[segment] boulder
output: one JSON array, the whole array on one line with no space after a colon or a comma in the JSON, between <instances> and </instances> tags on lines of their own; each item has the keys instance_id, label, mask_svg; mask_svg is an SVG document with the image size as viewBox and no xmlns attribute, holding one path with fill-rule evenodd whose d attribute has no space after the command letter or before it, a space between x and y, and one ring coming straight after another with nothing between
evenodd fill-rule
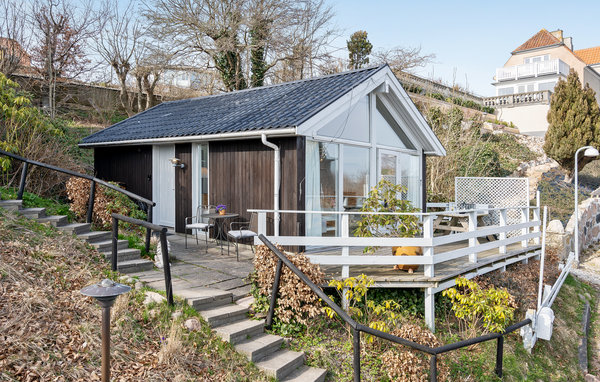
<instances>
[{"instance_id":1,"label":"boulder","mask_svg":"<svg viewBox=\"0 0 600 382\"><path fill-rule=\"evenodd\" d=\"M201 329L201 325L199 321L195 318L190 318L184 322L184 326L187 330L192 331L200 331Z\"/></svg>"},{"instance_id":2,"label":"boulder","mask_svg":"<svg viewBox=\"0 0 600 382\"><path fill-rule=\"evenodd\" d=\"M553 233L564 234L565 230L563 225L561 221L556 219L549 222L547 226L546 231L548 233Z\"/></svg>"},{"instance_id":3,"label":"boulder","mask_svg":"<svg viewBox=\"0 0 600 382\"><path fill-rule=\"evenodd\" d=\"M163 296L155 292L147 291L146 293L145 291L145 296L144 305L149 305L149 304L154 302L159 303L166 300Z\"/></svg>"}]
</instances>

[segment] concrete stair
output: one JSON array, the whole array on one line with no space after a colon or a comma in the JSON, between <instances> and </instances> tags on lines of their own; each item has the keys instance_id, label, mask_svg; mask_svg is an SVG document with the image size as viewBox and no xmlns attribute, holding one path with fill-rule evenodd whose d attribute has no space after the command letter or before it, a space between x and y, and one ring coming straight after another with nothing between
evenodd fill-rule
<instances>
[{"instance_id":1,"label":"concrete stair","mask_svg":"<svg viewBox=\"0 0 600 382\"><path fill-rule=\"evenodd\" d=\"M239 353L244 354L249 361L253 362L268 375L279 381L314 382L324 382L327 371L323 369L314 368L304 365L305 357L304 353L296 352L283 348L284 338L264 332L264 321L251 320L247 317L248 307L233 304L233 295L229 292L207 288L195 288L177 291L177 295L185 299L188 304L196 309L199 313L222 339L231 343Z\"/></svg>"},{"instance_id":2,"label":"concrete stair","mask_svg":"<svg viewBox=\"0 0 600 382\"><path fill-rule=\"evenodd\" d=\"M90 231L91 225L88 223L69 223L67 217L63 215L46 216L46 208L22 208L22 200L0 200L0 208L18 212L24 216L38 221L42 223L49 223L61 231L75 235L92 245L108 259L110 259L112 248L112 233L107 231ZM154 262L141 258L139 249L132 249L128 248L128 241L124 240L118 240L117 271L124 273L133 273L147 271L153 268Z\"/></svg>"}]
</instances>

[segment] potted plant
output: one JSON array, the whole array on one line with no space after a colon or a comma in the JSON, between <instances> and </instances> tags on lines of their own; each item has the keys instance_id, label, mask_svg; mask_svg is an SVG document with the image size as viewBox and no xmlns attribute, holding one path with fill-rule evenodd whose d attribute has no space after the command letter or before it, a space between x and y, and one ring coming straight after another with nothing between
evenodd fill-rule
<instances>
[{"instance_id":1,"label":"potted plant","mask_svg":"<svg viewBox=\"0 0 600 382\"><path fill-rule=\"evenodd\" d=\"M221 215L225 215L226 211L226 205L222 204L220 204L216 206L216 211Z\"/></svg>"},{"instance_id":2,"label":"potted plant","mask_svg":"<svg viewBox=\"0 0 600 382\"><path fill-rule=\"evenodd\" d=\"M354 234L361 237L415 237L419 232L419 220L417 216L413 215L374 215L364 214L359 222ZM360 211L363 212L397 212L395 213L419 212L417 208L413 207L411 202L401 198L402 193L406 193L406 188L400 185L395 184L383 178L376 186L372 188ZM423 250L419 247L405 246L403 247L393 247L392 250L393 255L421 255ZM408 270L411 274L419 265L395 265L394 269ZM377 247L366 247L364 253L374 253Z\"/></svg>"}]
</instances>

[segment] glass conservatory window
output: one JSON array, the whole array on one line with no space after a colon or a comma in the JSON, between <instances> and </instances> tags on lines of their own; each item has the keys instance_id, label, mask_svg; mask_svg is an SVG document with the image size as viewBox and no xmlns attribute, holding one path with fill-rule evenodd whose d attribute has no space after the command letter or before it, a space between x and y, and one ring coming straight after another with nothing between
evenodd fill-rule
<instances>
[{"instance_id":1,"label":"glass conservatory window","mask_svg":"<svg viewBox=\"0 0 600 382\"><path fill-rule=\"evenodd\" d=\"M379 100L377 100L373 118L376 135L376 141L378 145L383 145L391 147L414 149L414 147L410 142L398 124L385 107Z\"/></svg>"},{"instance_id":2,"label":"glass conservatory window","mask_svg":"<svg viewBox=\"0 0 600 382\"><path fill-rule=\"evenodd\" d=\"M319 142L307 141L306 164L306 211L337 211L339 189L338 174L338 145L334 144ZM309 236L331 236L336 235L337 229L337 215L317 214L306 214L306 234Z\"/></svg>"},{"instance_id":3,"label":"glass conservatory window","mask_svg":"<svg viewBox=\"0 0 600 382\"><path fill-rule=\"evenodd\" d=\"M340 138L348 140L363 142L369 142L370 138L369 129L369 100L368 95L360 99L351 109L346 110L329 122L317 132L317 135L335 138Z\"/></svg>"}]
</instances>

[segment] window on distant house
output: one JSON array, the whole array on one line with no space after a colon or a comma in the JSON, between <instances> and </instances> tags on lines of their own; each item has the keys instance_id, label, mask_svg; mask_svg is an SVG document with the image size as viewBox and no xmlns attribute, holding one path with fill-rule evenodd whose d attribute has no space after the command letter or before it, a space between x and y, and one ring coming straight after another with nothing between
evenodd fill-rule
<instances>
[{"instance_id":1,"label":"window on distant house","mask_svg":"<svg viewBox=\"0 0 600 382\"><path fill-rule=\"evenodd\" d=\"M556 84L555 80L550 82L539 83L538 85L538 89L539 91L543 91L548 90L553 91Z\"/></svg>"},{"instance_id":2,"label":"window on distant house","mask_svg":"<svg viewBox=\"0 0 600 382\"><path fill-rule=\"evenodd\" d=\"M504 88L499 88L498 91L498 96L502 96L514 94L514 90L513 87L508 87Z\"/></svg>"},{"instance_id":3,"label":"window on distant house","mask_svg":"<svg viewBox=\"0 0 600 382\"><path fill-rule=\"evenodd\" d=\"M543 55L531 57L524 58L524 64L527 64L535 62L547 61L550 59L550 55L548 54L544 54L546 55Z\"/></svg>"},{"instance_id":4,"label":"window on distant house","mask_svg":"<svg viewBox=\"0 0 600 382\"><path fill-rule=\"evenodd\" d=\"M534 90L534 84L527 84L527 92L533 92Z\"/></svg>"}]
</instances>

